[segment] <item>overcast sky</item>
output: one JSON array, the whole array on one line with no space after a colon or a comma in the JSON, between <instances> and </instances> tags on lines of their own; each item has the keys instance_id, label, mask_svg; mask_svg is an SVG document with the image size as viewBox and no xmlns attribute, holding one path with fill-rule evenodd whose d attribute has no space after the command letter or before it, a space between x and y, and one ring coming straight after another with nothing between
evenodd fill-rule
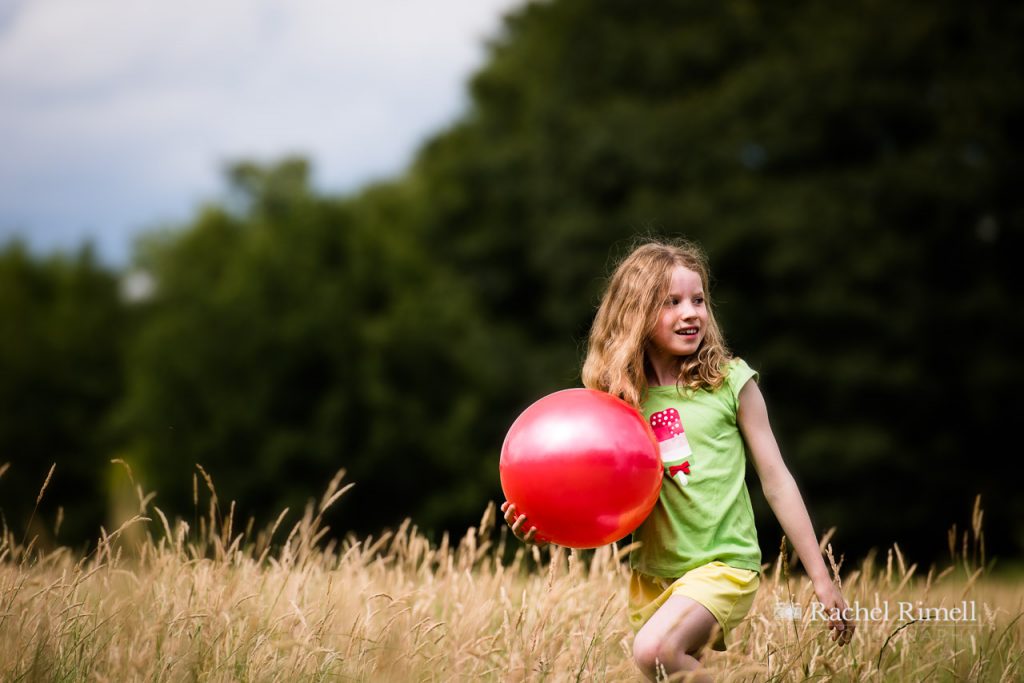
<instances>
[{"instance_id":1,"label":"overcast sky","mask_svg":"<svg viewBox=\"0 0 1024 683\"><path fill-rule=\"evenodd\" d=\"M522 0L111 0L0 0L0 244L18 234L37 250L72 249L91 236L105 260L118 265L129 259L131 235L146 227L189 220L200 201L223 192L223 162L244 157L268 160L290 153L304 154L314 162L316 185L326 191L353 191L366 182L400 173L421 141L459 115L465 103L465 80L484 61L484 40L497 33L502 15Z\"/></svg>"}]
</instances>

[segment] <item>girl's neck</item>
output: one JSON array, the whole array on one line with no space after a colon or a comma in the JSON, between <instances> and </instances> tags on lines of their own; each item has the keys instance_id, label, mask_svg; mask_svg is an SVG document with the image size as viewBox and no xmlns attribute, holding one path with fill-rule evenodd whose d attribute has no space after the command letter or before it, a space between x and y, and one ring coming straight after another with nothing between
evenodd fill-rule
<instances>
[{"instance_id":1,"label":"girl's neck","mask_svg":"<svg viewBox=\"0 0 1024 683\"><path fill-rule=\"evenodd\" d=\"M672 355L660 354L649 349L646 355L646 378L649 386L670 386L677 384L682 357Z\"/></svg>"}]
</instances>

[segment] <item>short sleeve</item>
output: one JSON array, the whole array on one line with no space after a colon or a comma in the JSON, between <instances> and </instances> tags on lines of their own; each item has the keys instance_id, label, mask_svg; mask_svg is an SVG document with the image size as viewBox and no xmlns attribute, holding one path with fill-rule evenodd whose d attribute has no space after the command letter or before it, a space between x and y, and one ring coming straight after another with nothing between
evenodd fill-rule
<instances>
[{"instance_id":1,"label":"short sleeve","mask_svg":"<svg viewBox=\"0 0 1024 683\"><path fill-rule=\"evenodd\" d=\"M760 375L753 369L741 358L734 358L728 363L727 370L726 385L729 392L729 400L732 406L734 414L738 411L738 401L739 393L748 381L752 379L757 381Z\"/></svg>"}]
</instances>

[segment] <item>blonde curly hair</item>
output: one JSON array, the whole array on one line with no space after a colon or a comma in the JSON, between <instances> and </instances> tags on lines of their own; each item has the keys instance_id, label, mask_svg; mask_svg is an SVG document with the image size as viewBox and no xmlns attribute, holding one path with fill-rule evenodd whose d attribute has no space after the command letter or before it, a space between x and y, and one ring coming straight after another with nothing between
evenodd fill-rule
<instances>
[{"instance_id":1,"label":"blonde curly hair","mask_svg":"<svg viewBox=\"0 0 1024 683\"><path fill-rule=\"evenodd\" d=\"M705 335L695 354L680 358L677 387L693 390L719 388L725 380L725 364L732 358L714 316L709 293L709 270L704 252L694 243L681 239L669 241L647 241L634 248L617 266L604 293L590 332L586 358L583 365L582 378L585 386L617 396L638 409L648 390L646 348L654 331L660 309L669 289L672 271L678 264L698 274L703 286L708 317Z\"/></svg>"}]
</instances>

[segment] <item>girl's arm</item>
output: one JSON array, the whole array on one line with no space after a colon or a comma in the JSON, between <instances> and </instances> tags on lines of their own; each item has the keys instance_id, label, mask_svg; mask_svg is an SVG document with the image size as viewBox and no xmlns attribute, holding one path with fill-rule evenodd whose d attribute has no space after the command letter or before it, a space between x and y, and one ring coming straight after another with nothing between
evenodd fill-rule
<instances>
[{"instance_id":1,"label":"girl's arm","mask_svg":"<svg viewBox=\"0 0 1024 683\"><path fill-rule=\"evenodd\" d=\"M836 609L845 612L847 605L840 592L833 582L824 563L811 522L797 484L785 464L771 428L764 399L755 381L748 381L739 393L738 424L761 482L764 494L786 535L790 539L827 614ZM847 620L830 620L829 629L835 629L832 638L844 646L851 639L856 626Z\"/></svg>"}]
</instances>

